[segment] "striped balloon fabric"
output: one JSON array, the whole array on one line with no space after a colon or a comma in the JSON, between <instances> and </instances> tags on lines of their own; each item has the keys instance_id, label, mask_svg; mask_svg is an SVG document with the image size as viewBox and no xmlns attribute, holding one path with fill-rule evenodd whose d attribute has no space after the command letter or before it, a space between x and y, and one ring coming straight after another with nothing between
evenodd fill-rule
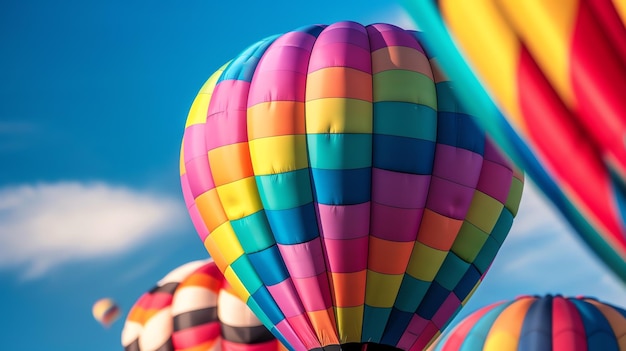
<instances>
[{"instance_id":1,"label":"striped balloon fabric","mask_svg":"<svg viewBox=\"0 0 626 351\"><path fill-rule=\"evenodd\" d=\"M204 260L190 262L172 271L157 283L155 287L141 296L128 314L122 333L122 343L125 351L278 351L285 349L266 328L259 329L260 322L240 299L230 292L222 274L212 260ZM238 305L231 300L240 301Z\"/></svg>"},{"instance_id":2,"label":"striped balloon fabric","mask_svg":"<svg viewBox=\"0 0 626 351\"><path fill-rule=\"evenodd\" d=\"M428 351L477 351L481 350L506 351L613 351L626 350L626 310L586 297L569 297L546 295L544 296L523 296L510 301L496 303L485 307L468 316L451 330L446 331Z\"/></svg>"},{"instance_id":3,"label":"striped balloon fabric","mask_svg":"<svg viewBox=\"0 0 626 351\"><path fill-rule=\"evenodd\" d=\"M426 34L424 41L439 57L443 69L454 80L461 82L469 88L458 95L468 107L472 105L484 113L479 117L483 125L503 148L530 176L566 217L587 244L622 280L626 279L626 161L626 0L571 0L557 1L535 0L439 0L405 0L407 7Z\"/></svg>"},{"instance_id":4,"label":"striped balloon fabric","mask_svg":"<svg viewBox=\"0 0 626 351\"><path fill-rule=\"evenodd\" d=\"M224 350L258 351L271 350L277 350L277 345L280 350L286 351L287 349L280 344L271 333L254 315L249 313L249 308L236 294L236 293L226 281L224 286L220 292L218 300L218 304L220 307L218 311L218 317L221 324L222 348Z\"/></svg>"},{"instance_id":5,"label":"striped balloon fabric","mask_svg":"<svg viewBox=\"0 0 626 351\"><path fill-rule=\"evenodd\" d=\"M436 336L479 284L511 227L522 194L523 178L495 148L456 99L455 92L463 89L445 78L417 40L417 33L388 24L363 25L353 22L340 22L329 25L308 26L255 43L213 74L203 86L190 109L181 150L181 184L189 212L203 243L229 282L260 319L282 341L294 350L368 348L420 349Z\"/></svg>"}]
</instances>

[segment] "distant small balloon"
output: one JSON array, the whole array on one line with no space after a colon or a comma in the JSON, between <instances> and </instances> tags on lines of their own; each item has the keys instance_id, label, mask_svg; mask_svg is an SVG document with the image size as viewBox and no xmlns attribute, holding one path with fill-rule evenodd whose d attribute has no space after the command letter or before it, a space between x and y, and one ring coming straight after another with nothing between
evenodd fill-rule
<instances>
[{"instance_id":1,"label":"distant small balloon","mask_svg":"<svg viewBox=\"0 0 626 351\"><path fill-rule=\"evenodd\" d=\"M120 308L112 299L108 298L102 298L94 303L92 310L93 315L96 320L104 326L108 327L112 324L119 318L120 314Z\"/></svg>"}]
</instances>

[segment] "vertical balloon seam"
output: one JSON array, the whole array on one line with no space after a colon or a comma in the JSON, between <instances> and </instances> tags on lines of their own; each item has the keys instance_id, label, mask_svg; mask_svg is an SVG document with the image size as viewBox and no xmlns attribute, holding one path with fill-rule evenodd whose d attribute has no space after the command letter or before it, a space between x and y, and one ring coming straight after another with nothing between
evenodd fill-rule
<instances>
[{"instance_id":1,"label":"vertical balloon seam","mask_svg":"<svg viewBox=\"0 0 626 351\"><path fill-rule=\"evenodd\" d=\"M243 296L241 297L246 299L249 306L260 316L264 316L264 325L268 318L264 312L259 309L254 297L251 299L247 297ZM224 80L227 69L233 66L235 60L231 60L223 69L222 73L219 76L217 84ZM269 40L272 40L273 37L269 37L254 44L249 47L240 54L245 54L247 50L254 49L255 46L261 45ZM284 341L284 337L280 331L276 330L277 337ZM271 323L266 325L268 329L272 328ZM224 208L223 206L220 202L220 207ZM216 255L216 251L211 254ZM211 98L213 100L214 95L212 95ZM228 274L225 271L221 273ZM204 246L207 246L206 241ZM209 109L211 105L209 102ZM208 235L206 239L209 239ZM231 220L226 220L229 222ZM206 121L204 124L206 125ZM237 277L234 278L238 279Z\"/></svg>"},{"instance_id":2,"label":"vertical balloon seam","mask_svg":"<svg viewBox=\"0 0 626 351\"><path fill-rule=\"evenodd\" d=\"M207 325L213 327L216 323L220 324L217 315L217 304L199 309L189 310L187 305L181 313L178 309L181 302L181 294L189 292L184 289L196 289L201 288L205 290L210 290L217 298L217 293L210 286L198 285L198 282L190 282L194 278L199 279L199 276L208 277L216 284L221 286L224 278L221 272L219 277L215 277L211 272L211 270L219 271L214 261L209 260L185 277L174 292L171 305L173 310L171 312L173 321L172 344L175 350L184 350L192 346L197 347L215 343L216 341L208 338L214 337L212 333L205 330ZM198 330L203 330L202 337L197 337L193 338L189 337L189 333L198 333ZM198 297L198 292L194 292L194 297Z\"/></svg>"},{"instance_id":3,"label":"vertical balloon seam","mask_svg":"<svg viewBox=\"0 0 626 351\"><path fill-rule=\"evenodd\" d=\"M396 340L390 340L389 332L395 328L404 329L395 324L395 320L401 320L394 315L403 310L396 311L399 302L399 298L402 291L406 291L407 288L403 289L407 273L407 268L405 268L401 278L400 279L400 285L398 286L398 290L393 292L395 296L394 301L387 317L386 318L383 328L381 338L382 343L398 347L399 338ZM375 101L373 102L378 104L387 103L394 103L400 101L386 100ZM385 41L386 48L395 45L400 45L389 41L389 40L394 41L390 38ZM392 30L399 32L394 32L394 38L400 35L404 35L397 27ZM414 249L418 234L416 232L412 240L412 251ZM404 67L395 67L395 69L407 69ZM375 113L374 118L382 118L382 116L377 116ZM423 217L423 210L420 216L420 222ZM370 26L375 30L379 29L374 26ZM393 172L398 170L390 169L388 170ZM383 167L383 165L379 165L378 167ZM406 263L408 264L404 266L407 267L409 262ZM408 324L408 320L404 322ZM408 32L403 30L402 30L402 32ZM374 163L372 167L375 167ZM411 312L412 315L415 312ZM383 72L378 72L379 74Z\"/></svg>"},{"instance_id":4,"label":"vertical balloon seam","mask_svg":"<svg viewBox=\"0 0 626 351\"><path fill-rule=\"evenodd\" d=\"M332 268L332 262L328 260L324 262L327 282L330 291L331 299L331 306L334 316L334 327L337 333L337 337L339 345L350 343L356 335L352 335L348 331L344 331L342 326L353 324L357 327L361 325L360 337L360 342L366 342L363 338L362 323L362 317L363 309L358 314L362 316L357 318L357 320L353 320L354 316L347 312L343 312L343 310L353 308L353 306L340 306L339 296L341 288L336 288L334 280L333 273L344 273L342 272L334 272ZM347 31L355 29L361 31L367 36L367 32L364 26L358 23L351 21L344 21L329 25L325 30L328 35L332 35L330 30L345 30ZM355 205L345 198L346 193L344 193L341 199L337 199L338 203L323 204L323 200L318 197L317 191L314 191L314 200L316 208L320 209L320 205L327 205L331 207L346 208L344 206ZM307 80L309 79L309 73L318 72L325 69L332 69L336 66L350 70L357 68L335 64L324 65L323 67L314 67L315 71L311 70L311 61L309 61ZM342 96L333 97L331 98L341 99L346 104L351 100L356 98L348 96L353 89L348 85L349 80L345 77L346 90L342 92ZM329 253L326 241L327 235L320 227L319 233L322 245L322 249L325 253L326 257L330 259L333 255ZM341 136L345 141L348 137L349 131L345 130L338 130L335 134L330 127L326 133L330 137L334 136L338 138ZM312 181L311 186L315 181L314 168L309 157L309 170ZM349 169L350 165L341 164L342 168L337 169L338 172L344 172ZM367 287L367 265L364 272L364 283ZM346 45L352 45L348 40L334 43ZM307 136L313 135L308 129L308 122L305 126ZM318 221L321 225L320 219L323 214L317 210ZM307 150L311 150L309 143L309 138L307 137ZM313 100L307 100L306 104L309 105ZM371 228L371 213L370 216L370 224L367 228ZM371 178L371 160L369 173ZM369 241L366 246L369 252ZM370 179L370 193L372 184ZM305 115L307 121L310 117ZM320 101L327 97L321 97ZM348 274L354 273L352 272L345 272ZM371 71L371 64L368 69ZM372 158L370 149L370 159ZM366 202L371 202L371 198ZM364 304L360 306L364 309ZM315 44L312 49L315 50ZM371 101L369 107L371 110ZM344 128L350 128L345 125ZM320 43L316 40L316 44ZM341 147L346 147L345 144ZM344 59L348 57L343 56Z\"/></svg>"},{"instance_id":5,"label":"vertical balloon seam","mask_svg":"<svg viewBox=\"0 0 626 351\"><path fill-rule=\"evenodd\" d=\"M363 297L361 329L361 343L382 343L382 338L378 339L372 338L371 329L368 324L368 320L377 325L389 323L389 315L385 316L380 314L367 315L382 308L374 305L376 298L372 296L375 290L379 289L375 287L377 275L380 275L378 284L382 284L382 277L389 274L376 271L375 266L375 252L373 248L378 244L372 240L383 239L376 236L374 232L376 219L375 208L376 203L374 195L376 187L375 176L375 169L380 168L376 164L375 154L378 148L376 135L379 135L375 129L376 122L383 118L375 107L377 103L375 95L377 89L381 88L382 82L376 82L376 75L381 73L374 70L375 61L374 52L381 49L375 47L373 40L371 30L377 30L377 24L362 26L367 40L369 65L368 69L370 74L372 98L369 102L369 106L371 113L371 121L368 132L371 139L369 163L369 192L370 196L368 200L369 206L369 218L367 238L367 260L365 268L364 294ZM386 42L385 48L389 47Z\"/></svg>"},{"instance_id":6,"label":"vertical balloon seam","mask_svg":"<svg viewBox=\"0 0 626 351\"><path fill-rule=\"evenodd\" d=\"M552 316L552 323L549 332L549 337L551 341L550 345L553 350L568 350L575 346L583 351L589 350L584 333L584 325L582 317L579 310L577 310L575 305L569 300L561 295L556 295L553 299L550 308L550 312Z\"/></svg>"},{"instance_id":7,"label":"vertical balloon seam","mask_svg":"<svg viewBox=\"0 0 626 351\"><path fill-rule=\"evenodd\" d=\"M166 294L161 298L156 299L161 295L153 295L153 302L157 304L157 308L159 308L159 313L164 309L168 308L168 317L172 317L172 302L176 291L181 282L190 274L196 271L205 264L205 260L196 260L184 264L171 271L162 278L151 291L154 294ZM175 331L173 322L169 327L170 327L168 338L164 342L157 350L170 350L174 351L173 335ZM145 325L151 321L154 314L145 320ZM139 345L141 345L141 336L139 339Z\"/></svg>"},{"instance_id":8,"label":"vertical balloon seam","mask_svg":"<svg viewBox=\"0 0 626 351\"><path fill-rule=\"evenodd\" d=\"M249 295L246 302L250 308L254 310L257 314L265 315L264 311L257 307L261 305L253 294L259 291L247 291ZM279 310L282 315L281 318L289 329L294 333L294 329L286 318L277 301L269 294L265 294L263 304L273 302L275 308ZM256 44L256 50L263 46L262 51L259 56L259 60L268 49L280 35L275 35L262 40ZM286 335L281 331L282 327L270 324L265 326L274 333L281 340L289 347L292 347L291 343L287 343ZM248 268L252 268L251 274L254 274L256 280L261 281L257 268L251 261ZM263 324L272 323L267 315L263 320ZM246 141L248 153L250 153L250 146L248 138L246 136ZM237 228L232 228L239 241L240 239L236 229ZM260 209L265 217L267 215L263 207ZM248 254L244 251L242 257L246 257L248 260ZM248 290L247 281L242 281L247 290ZM256 70L258 63L258 61L254 63L254 70ZM245 115L247 120L248 113L246 109ZM258 186L257 184L256 194L258 195ZM245 54L245 49L240 55ZM257 182L256 177L253 181ZM237 276L240 280L242 277ZM249 86L247 92L249 94ZM263 288L259 285L259 289ZM240 256L237 260L242 258ZM250 62L246 62L248 65ZM232 223L230 219L228 221ZM273 324L279 324L277 322Z\"/></svg>"},{"instance_id":9,"label":"vertical balloon seam","mask_svg":"<svg viewBox=\"0 0 626 351\"><path fill-rule=\"evenodd\" d=\"M326 27L316 36L311 48L310 54L308 57L306 68L306 74L304 78L305 89L304 94L304 115L305 151L307 155L307 170L310 181L309 185L312 196L313 205L316 210L314 213L317 226L316 231L317 236L307 241L310 242L318 238L321 251L326 255L326 248L324 244L322 230L320 227L320 220L318 211L319 203L317 188L315 185L315 176L313 170L311 150L312 146L310 137L315 135L308 130L309 113L307 108L310 104L308 98L308 87L311 70L311 61L315 52L316 46L321 35L332 29L332 25ZM331 272L325 259L323 263L326 281L331 295L332 300L335 295L330 281L329 272ZM328 346L317 328L313 325L313 329L317 337L321 348ZM311 322L308 313L313 311L308 311L305 305L304 311L310 324ZM336 310L331 300L331 307L334 314ZM333 316L335 320L334 328L337 328L336 321L336 316ZM328 136L331 132L329 128Z\"/></svg>"},{"instance_id":10,"label":"vertical balloon seam","mask_svg":"<svg viewBox=\"0 0 626 351\"><path fill-rule=\"evenodd\" d=\"M607 333L607 329L610 329L610 341L614 338L617 345L616 347L625 346L626 344L626 310L619 307L590 298L583 298L572 301L580 307L583 306L587 307L600 317L596 324L601 324L604 326L602 332ZM601 345L606 346L604 339ZM594 334L598 335L598 330Z\"/></svg>"},{"instance_id":11,"label":"vertical balloon seam","mask_svg":"<svg viewBox=\"0 0 626 351\"><path fill-rule=\"evenodd\" d=\"M389 328L393 328L394 316L393 311L395 307L406 271L406 267L400 280L400 284L397 289L391 293L394 297L394 301L389 309L387 314L378 313L372 321L381 329L379 339L375 340L370 340L362 339L362 343L372 341L396 347L398 347L397 342L390 342L387 335ZM376 31L376 33L380 33L384 31L393 32L393 38L397 38L399 35L403 35L406 31L392 25L375 24L366 26L368 33L368 40L369 40L372 59L372 88L374 84L375 76L394 70L392 69L376 72L375 73L373 68L374 62L374 52L383 49L389 50L389 46L400 45L388 41L393 41L393 39L384 39L384 47L379 47L374 43L371 31ZM373 95L372 104L372 120L373 128L377 121L385 117L380 115L375 107L384 103L396 103L402 101L386 100L379 100ZM374 176L373 172L375 168L386 169L381 165L377 165L375 161L375 157L374 153L377 148L376 144L377 138L372 137L372 159L371 163L372 177ZM372 232L372 227L373 213L370 216L370 238L375 238ZM369 211L373 211L375 202L373 196L371 199L372 207ZM370 193L374 194L374 183L372 180ZM372 134L374 136L382 132L372 129ZM405 71L406 67L395 67L395 70L404 69ZM412 239L412 246L415 246L415 239ZM362 336L366 337L365 329ZM371 268L368 263L368 273ZM363 329L367 325L363 323ZM388 171L394 172L394 170L390 169ZM366 301L368 300L366 291ZM378 308L373 306L371 308Z\"/></svg>"},{"instance_id":12,"label":"vertical balloon seam","mask_svg":"<svg viewBox=\"0 0 626 351\"><path fill-rule=\"evenodd\" d=\"M295 328L291 327L291 322L288 320L286 315L282 315L282 321L287 325L288 325L292 332L297 333ZM305 32L311 35L312 28L318 26L312 26L310 27L304 27L295 31ZM310 320L308 315L306 313L301 315L310 328L312 325L311 320ZM274 297L270 294L268 297L272 299L278 308L284 313L281 307L282 305L277 302ZM298 303L303 307L303 301L299 298L301 297L296 295L291 297L297 299ZM276 228L272 228L272 221L269 221L268 223L273 232ZM282 257L284 265L285 260L283 255L277 250L278 254ZM272 43L265 52L267 52L273 47L274 43ZM255 173L255 180L258 186L258 178L256 178L259 175ZM277 247L277 241L272 245ZM257 66L254 70L258 69L258 64ZM249 101L248 105L249 107L251 103ZM285 344L291 346L288 342ZM263 198L261 198L261 201L264 202ZM292 282L290 286L293 286ZM310 330L313 331L313 329ZM258 187L257 189L258 192Z\"/></svg>"},{"instance_id":13,"label":"vertical balloon seam","mask_svg":"<svg viewBox=\"0 0 626 351\"><path fill-rule=\"evenodd\" d=\"M312 159L311 151L314 146L310 145L313 136L318 134L308 129L309 123L309 108L312 102L324 100L325 97L320 97L316 100L308 100L308 86L311 73L317 72L332 67L327 66L319 68L315 71L311 71L311 62L316 51L316 47L319 43L320 37L331 32L337 26L328 25L316 36L306 63L305 87L304 106L304 116L305 122L304 126L305 140L305 148L307 155L307 169L310 180L310 190L313 196L312 200L315 211L313 212L316 222L316 227L317 236L308 242L319 239L319 246L325 257L328 258L328 252L324 240L324 233L321 227L321 221L319 207L321 203L319 197L319 187L315 185L316 181ZM330 309L329 322L326 328L330 327L334 330L323 330L324 326L315 325L314 329L318 337L319 342L322 348L342 343L335 303L337 295L330 275L332 271L329 265L330 261L325 260L319 265L324 267L322 280L327 284L328 291L330 298L330 306L326 305L326 312ZM332 138L333 134L331 128L324 134ZM328 332L328 336L324 338L324 331ZM306 313L318 311L307 311L305 308Z\"/></svg>"},{"instance_id":14,"label":"vertical balloon seam","mask_svg":"<svg viewBox=\"0 0 626 351\"><path fill-rule=\"evenodd\" d=\"M143 330L148 319L148 315L150 312L154 298L153 292L156 288L156 286L149 291L144 295L143 301L144 305L139 309L140 306L136 306L138 307L137 311L139 315L137 321L139 330L132 341L128 345L129 348L135 347L139 350L140 341L140 337Z\"/></svg>"},{"instance_id":15,"label":"vertical balloon seam","mask_svg":"<svg viewBox=\"0 0 626 351\"><path fill-rule=\"evenodd\" d=\"M364 26L367 37L370 60L371 83L372 91L372 99L370 107L372 112L372 119L371 132L372 142L370 152L370 197L369 201L370 205L369 212L369 218L367 240L367 260L365 270L365 288L362 309L362 318L365 319L366 308L368 299L367 294L368 279L370 270L370 247L373 236L372 232L374 220L374 212L373 214L374 201L373 197L374 191L374 180L373 182L375 164L374 153L376 149L376 140L375 138L376 132L374 128L376 122L379 117L374 107L376 102L374 97L375 81L373 64L374 66L374 60L373 55L374 49L369 29L375 26L371 25ZM364 319L361 323L361 329L360 333L361 337L361 343L371 342L371 340L366 339L366 324ZM388 323L388 320L384 322ZM374 321L377 323L380 321Z\"/></svg>"},{"instance_id":16,"label":"vertical balloon seam","mask_svg":"<svg viewBox=\"0 0 626 351\"><path fill-rule=\"evenodd\" d=\"M334 321L331 321L336 332L337 340L332 342L340 344L353 341L354 335L348 332L344 332L343 327L351 322L360 324L361 317L357 320L350 320L355 316L350 316L348 312L344 312L344 308L352 308L352 306L344 306L339 303L343 303L346 297L341 297L340 292L341 288L337 288L334 279L333 273L345 273L343 272L334 272L332 267L334 263L334 255L329 253L329 247L325 240L331 240L329 233L325 233L322 227L318 228L322 251L326 253L326 259L324 263L325 275L326 283L328 287L330 295L330 307ZM329 172L335 171L344 173L347 170L351 169L351 165L341 163L337 165L333 165L315 164L319 170L318 175L314 172L313 157L308 157L309 162L308 167L312 190L314 196L313 200L316 208L316 215L318 226L324 224L322 206L327 206L331 208L345 208L345 206L352 205L351 201L346 199L346 192L339 199L321 198L319 193L323 188L313 187L318 177L323 176L327 166ZM320 50L333 50L322 47L318 47L318 51L315 49L324 34L331 35L333 30L353 30L354 28L363 29L363 26L355 22L349 21L345 21L336 23L325 28L316 41L312 49L312 53L308 63L307 73L307 87L312 74L318 74L324 70L334 70L338 68L344 68L351 71L353 68L336 63L317 62L315 67L311 66L314 54L319 56ZM341 147L346 147L349 132L345 130L338 130L334 133L332 126L325 131L308 129L309 123L305 123L305 127L307 136L306 143L306 148L310 155L311 150L316 146L310 144L314 136L324 135L337 140L341 137L344 141ZM342 96L334 96L329 97L323 96L319 97L313 96L312 101L307 97L306 101L305 117L307 121L317 116L309 116L309 108L315 102L327 100L328 103L335 99L341 99L347 109L351 105L347 104L352 100L356 101L354 97L346 96L346 92L353 90L349 86L345 86L346 90L341 92ZM342 41L332 43L347 45L351 45L351 43ZM347 84L351 81L346 77L342 84ZM346 59L344 55L339 59ZM344 242L340 245L347 245ZM344 167L342 168L332 168L334 167ZM327 342L322 342L323 346ZM338 140L333 143L339 143Z\"/></svg>"},{"instance_id":17,"label":"vertical balloon seam","mask_svg":"<svg viewBox=\"0 0 626 351\"><path fill-rule=\"evenodd\" d=\"M163 282L156 285L150 290L142 316L141 325L142 329L140 333L137 335L136 342L137 347L141 347L143 338L142 337L146 328L153 317L164 309L169 307L169 301L174 290L177 284L174 282ZM161 349L162 348L166 349L171 347L171 330L169 335L167 335L167 339L162 342L164 343L157 348ZM153 311L154 308L158 309ZM135 344L134 342L129 345Z\"/></svg>"},{"instance_id":18,"label":"vertical balloon seam","mask_svg":"<svg viewBox=\"0 0 626 351\"><path fill-rule=\"evenodd\" d=\"M392 130L388 131L382 129L386 124L385 120L391 120L395 113L401 113L395 110L405 104L417 108L429 108L426 103L422 104L410 100L419 100L425 96L403 96L394 90L393 86L397 85L408 92L415 93L416 84L420 84L416 78L420 76L425 76L423 72L418 72L418 68L408 66L402 57L407 56L409 52L414 53L418 51L411 44L419 46L407 31L391 24L374 24L367 27L370 34L370 43L372 50L372 63L381 66L381 62L375 62L376 58L380 61L380 55L373 55L384 49L390 59L395 55L399 61L390 67L380 67L371 75L374 80L378 79L378 89L374 90L380 96L373 96L374 120L375 125L379 125L381 129L372 131L379 138L373 138L373 143L378 142L382 145L378 148L374 145L373 150L379 150L382 154L384 148L388 147L382 143L396 142L399 149L405 143L407 154L403 158L416 151L408 149L416 147L409 144L410 143L426 141L424 136L419 137L407 131L407 135ZM411 232L411 237L383 237L383 233L372 233L373 238L378 234L381 240L388 240L400 245L404 244L409 249L407 257L397 256L405 260L397 267L403 267L402 272L398 274L386 272L392 280L396 274L398 281L390 280L388 285L389 293L392 297L389 307L384 310L384 314L379 313L373 317L381 320L379 330L369 331L381 333L377 337L377 342L397 347L396 343L390 341L387 336L389 329L394 327L394 310L397 306L396 302L403 290L403 284L410 258L411 252L415 246L417 232ZM379 169L381 175L386 172L416 176L422 174L415 170L401 169L403 166L394 162L387 164L373 158L372 169ZM414 209L406 205L384 202L380 202L377 206L409 210ZM408 77L415 76L411 80L412 86L405 81L399 80L400 74ZM373 32L381 37L382 43L375 43L376 37L371 36ZM384 150L385 154L388 151L398 152L397 150ZM419 222L423 216L423 209L420 214ZM372 205L377 203L372 196ZM391 226L389 230L398 230ZM389 93L381 94L389 89ZM377 214L378 218L385 214ZM406 234L398 232L402 236ZM402 83L407 86L401 87ZM398 74L398 78L393 77ZM415 163L410 164L415 167Z\"/></svg>"},{"instance_id":19,"label":"vertical balloon seam","mask_svg":"<svg viewBox=\"0 0 626 351\"><path fill-rule=\"evenodd\" d=\"M126 318L121 335L121 343L123 347L127 350L138 347L138 339L137 335L139 334L142 327L139 314L140 314L139 307L142 303L146 298L147 300L148 292L142 294L129 311ZM137 344L137 346L130 346L134 344Z\"/></svg>"},{"instance_id":20,"label":"vertical balloon seam","mask_svg":"<svg viewBox=\"0 0 626 351\"><path fill-rule=\"evenodd\" d=\"M607 329L613 329L605 314L597 307L596 302L598 301L583 297L579 297L575 299L571 299L571 301L576 307L579 313L592 316L593 321L588 321L589 317L584 320L583 321L587 343L589 347L589 350L594 350L600 347L604 350L618 349L618 345L612 343L606 338L601 338L599 334L606 334ZM609 337L615 337L618 336L614 334Z\"/></svg>"},{"instance_id":21,"label":"vertical balloon seam","mask_svg":"<svg viewBox=\"0 0 626 351\"><path fill-rule=\"evenodd\" d=\"M311 61L315 53L319 38L333 28L324 24L319 30L312 34L314 38L310 48L305 67L301 67L306 71L303 78L304 89L303 93L304 143L304 151L306 155L306 172L309 180L308 184L313 208L309 209L315 218L315 235L304 239L304 241L295 243L297 245L311 245L310 249L319 249L321 253L326 251L323 241L319 209L318 188L315 184L316 177L313 171L311 148L311 138L315 135L308 130L309 122L308 110L310 105L307 95L311 68ZM339 336L335 330L324 330L329 327L337 329L335 310L332 300L328 302L331 306L325 305L325 310L316 310L311 306L312 300L307 303L303 300L303 296L299 289L306 289L305 279L312 279L316 277L318 283L320 278L327 283L322 289L327 287L329 296L333 299L332 285L330 281L330 271L328 261L316 262L319 267L315 269L322 269L322 273L315 271L312 277L299 277L292 274L290 278L298 292L296 298L300 301L304 312L303 316L311 326L320 348L334 344L333 337ZM324 301L324 295L314 294L306 298ZM286 265L289 259L281 252L281 256ZM328 309L332 309L332 315L328 315ZM317 292L323 294L326 292L321 290Z\"/></svg>"}]
</instances>

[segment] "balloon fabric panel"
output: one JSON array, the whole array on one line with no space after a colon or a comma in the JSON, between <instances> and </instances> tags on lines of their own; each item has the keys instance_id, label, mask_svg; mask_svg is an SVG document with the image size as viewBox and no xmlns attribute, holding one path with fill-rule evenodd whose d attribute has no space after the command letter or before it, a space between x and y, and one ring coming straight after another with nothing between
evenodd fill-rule
<instances>
[{"instance_id":1,"label":"balloon fabric panel","mask_svg":"<svg viewBox=\"0 0 626 351\"><path fill-rule=\"evenodd\" d=\"M434 351L475 350L516 350L520 351L531 350L552 350L556 351L575 350L587 351L600 350L623 350L626 345L626 310L586 297L569 298L558 295L547 295L545 296L522 296L512 300L489 305L469 315L452 329L447 331L428 349Z\"/></svg>"},{"instance_id":2,"label":"balloon fabric panel","mask_svg":"<svg viewBox=\"0 0 626 351\"><path fill-rule=\"evenodd\" d=\"M388 24L364 26L353 22L340 22L329 25L306 27L253 44L208 80L191 107L181 151L181 181L190 215L208 251L235 290L273 333L296 351L366 342L406 349L425 347L467 300L493 260L512 223L521 197L523 179L495 149L452 94L456 88L437 69L413 33Z\"/></svg>"},{"instance_id":3,"label":"balloon fabric panel","mask_svg":"<svg viewBox=\"0 0 626 351\"><path fill-rule=\"evenodd\" d=\"M187 274L200 267L204 263L201 261L192 261L181 266L170 272L164 277L149 291L143 294L132 307L127 317L122 333L121 338L122 344L126 351L147 351L165 349L171 349L171 337L173 330L173 325L171 317L171 306L174 293L179 283L184 279Z\"/></svg>"},{"instance_id":4,"label":"balloon fabric panel","mask_svg":"<svg viewBox=\"0 0 626 351\"><path fill-rule=\"evenodd\" d=\"M176 349L184 350L194 347L201 347L208 349L219 343L220 327L217 311L217 296L222 285L223 277L215 264L205 264L186 277L177 287L172 300L171 309L173 321L172 346Z\"/></svg>"},{"instance_id":5,"label":"balloon fabric panel","mask_svg":"<svg viewBox=\"0 0 626 351\"><path fill-rule=\"evenodd\" d=\"M424 43L438 56L443 67L453 80L473 88L462 91L459 96L471 111L483 111L477 116L480 123L496 140L501 148L527 172L570 222L585 242L621 279L626 281L626 227L623 220L626 194L626 149L624 145L626 126L623 92L626 88L626 29L622 2L609 0L550 2L533 0L524 2L482 0L471 2L447 0L443 1L406 1L406 6L425 32Z\"/></svg>"}]
</instances>

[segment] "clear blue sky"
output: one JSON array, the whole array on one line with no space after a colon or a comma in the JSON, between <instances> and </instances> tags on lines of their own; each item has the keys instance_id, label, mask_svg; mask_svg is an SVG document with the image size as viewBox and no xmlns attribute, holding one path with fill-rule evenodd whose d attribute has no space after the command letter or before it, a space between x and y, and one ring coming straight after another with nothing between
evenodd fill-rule
<instances>
[{"instance_id":1,"label":"clear blue sky","mask_svg":"<svg viewBox=\"0 0 626 351\"><path fill-rule=\"evenodd\" d=\"M169 1L7 0L0 2L0 202L0 309L3 315L1 349L16 350L109 351L119 349L123 317L109 329L104 329L91 317L91 306L99 297L110 296L119 302L125 313L135 300L171 269L188 261L208 257L185 212L178 176L178 152L187 112L199 88L211 73L251 43L267 36L309 24L353 20L366 24L385 21L405 27L412 25L398 4L392 1L361 1L321 0L306 3L295 1ZM587 294L615 304L626 305L626 290L584 249L531 186L525 194L519 218L486 279L462 315L485 304L523 294L544 293Z\"/></svg>"}]
</instances>

